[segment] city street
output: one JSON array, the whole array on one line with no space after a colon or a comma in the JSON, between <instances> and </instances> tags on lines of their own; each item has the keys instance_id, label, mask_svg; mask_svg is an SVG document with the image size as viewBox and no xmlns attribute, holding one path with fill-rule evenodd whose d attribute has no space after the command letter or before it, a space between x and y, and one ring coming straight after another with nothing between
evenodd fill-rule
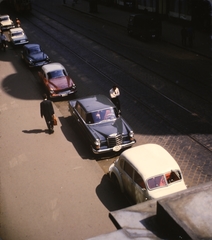
<instances>
[{"instance_id":1,"label":"city street","mask_svg":"<svg viewBox=\"0 0 212 240\"><path fill-rule=\"evenodd\" d=\"M210 57L194 52L204 47L203 42L191 51L178 46L179 39L169 34L170 39L148 44L128 36L125 27L121 26L118 21L127 23L126 12L120 12L120 18L114 10L115 21L110 13L106 12L109 8L94 16L88 14L88 2L80 1L75 7L70 7L71 0L66 2L70 5L64 6L62 0L32 1L34 9L30 15L21 16L22 26L31 42L40 44L53 62L59 62L64 65L75 82L78 89L77 97L99 93L107 95L114 82L120 86L122 110L123 116L135 131L136 145L148 143L157 143L167 149L180 165L188 188L212 180L211 146L210 116L207 104L203 105L192 91L197 92L201 95L201 91L207 89L210 97L210 90L207 85L210 80L211 71L208 67L211 63ZM40 104L44 90L39 80L38 69L29 69L21 59L21 48L13 49L9 43L6 53L0 50L0 143L0 239L5 240L53 240L86 239L117 230L109 217L109 213L130 206L129 201L114 188L107 175L109 166L118 156L114 156L101 158L92 154L83 136L72 122L68 108L68 100L73 97L58 100L53 103L58 122L54 134L48 135L45 120L40 117ZM116 23L105 20L101 21L99 16L111 17ZM178 128L173 127L170 123L177 123ZM156 95L155 92L161 90L161 96ZM174 38L175 42L169 45L169 42ZM201 40L202 35L197 35L197 39ZM11 17L15 19L15 14L11 12ZM172 105L173 101L177 103L177 107ZM165 100L161 97L168 94Z\"/></svg>"}]
</instances>

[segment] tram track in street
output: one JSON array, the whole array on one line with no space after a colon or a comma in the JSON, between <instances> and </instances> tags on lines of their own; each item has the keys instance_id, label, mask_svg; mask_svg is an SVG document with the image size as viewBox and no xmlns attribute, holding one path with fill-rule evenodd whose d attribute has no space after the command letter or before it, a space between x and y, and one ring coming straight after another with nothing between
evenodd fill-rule
<instances>
[{"instance_id":1,"label":"tram track in street","mask_svg":"<svg viewBox=\"0 0 212 240\"><path fill-rule=\"evenodd\" d=\"M74 32L74 30L67 27L57 21L56 23L54 19L48 17L47 23L44 21L47 17L42 15L41 13L38 14L38 8L35 15L33 11L33 17L26 19L41 30L42 30L52 38L64 47L73 55L88 65L93 69L111 82L111 84L117 84L122 87L122 93L124 90L124 94L130 95L133 100L150 111L153 111L158 117L164 121L166 121L168 126L176 128L180 132L187 134L188 130L184 129L184 125L174 124L172 119L167 119L167 115L164 115L163 112L158 111L157 106L153 106L152 104L149 104L139 97L140 92L135 96L135 92L129 91L125 86L118 83L116 81L111 75L103 71L99 66L97 67L95 62L90 61L77 52L70 48L69 44L65 41L59 40L55 37L58 33L64 36L65 32ZM168 108L179 109L176 111L185 112L183 115L187 114L189 118L195 118L197 122L201 122L201 115L189 109L168 96L159 91L154 87L139 81L139 79L132 79L129 72L126 72L117 65L106 58L102 55L92 50L91 46L87 47L85 43L83 46L81 44L80 48L83 48L83 52L87 51L90 52L84 55L88 56L89 54L93 56L90 58L98 58L98 62L102 62L101 65L109 65L113 72L120 72L120 74L129 77L129 81L133 81L138 85L138 89L145 89L144 92L151 92L156 98L163 99L162 101L169 101L168 105L172 107ZM193 134L188 136L197 142L210 151L212 150L211 147L201 143ZM91 38L85 41L93 41ZM68 35L64 38L68 38L71 36ZM131 64L138 64L131 61ZM123 58L123 56L118 56L119 58ZM209 127L211 126L209 121L208 123ZM51 29L50 33L47 29ZM109 48L107 51L111 51ZM117 55L119 53L114 53ZM105 47L106 46L100 46Z\"/></svg>"}]
</instances>

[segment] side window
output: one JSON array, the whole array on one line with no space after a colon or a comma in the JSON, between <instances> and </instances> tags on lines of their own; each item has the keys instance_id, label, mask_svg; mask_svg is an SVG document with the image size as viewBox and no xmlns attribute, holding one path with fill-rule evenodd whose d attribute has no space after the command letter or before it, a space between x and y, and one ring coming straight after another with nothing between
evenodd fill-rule
<instances>
[{"instance_id":1,"label":"side window","mask_svg":"<svg viewBox=\"0 0 212 240\"><path fill-rule=\"evenodd\" d=\"M133 177L133 169L131 165L127 162L125 160L124 165L124 170L132 179Z\"/></svg>"},{"instance_id":2,"label":"side window","mask_svg":"<svg viewBox=\"0 0 212 240\"><path fill-rule=\"evenodd\" d=\"M77 101L76 105L76 109L79 114L80 116L81 114L81 107L79 103Z\"/></svg>"},{"instance_id":3,"label":"side window","mask_svg":"<svg viewBox=\"0 0 212 240\"><path fill-rule=\"evenodd\" d=\"M86 119L87 115L84 110L85 109L81 109L81 116L86 123Z\"/></svg>"},{"instance_id":4,"label":"side window","mask_svg":"<svg viewBox=\"0 0 212 240\"><path fill-rule=\"evenodd\" d=\"M136 173L138 172L136 170L134 173L134 182L140 186L142 188L146 189L146 188L143 178L139 175L141 174Z\"/></svg>"},{"instance_id":5,"label":"side window","mask_svg":"<svg viewBox=\"0 0 212 240\"><path fill-rule=\"evenodd\" d=\"M86 117L86 123L90 124L94 123L93 118L91 113L88 113Z\"/></svg>"},{"instance_id":6,"label":"side window","mask_svg":"<svg viewBox=\"0 0 212 240\"><path fill-rule=\"evenodd\" d=\"M182 178L181 174L179 170L175 170L177 171L172 171L165 174L166 179L168 184L181 180Z\"/></svg>"}]
</instances>

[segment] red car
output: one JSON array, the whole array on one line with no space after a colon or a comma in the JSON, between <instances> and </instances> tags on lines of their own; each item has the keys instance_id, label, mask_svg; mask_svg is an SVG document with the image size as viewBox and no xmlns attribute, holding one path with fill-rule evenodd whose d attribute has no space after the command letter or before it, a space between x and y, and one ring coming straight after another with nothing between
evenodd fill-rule
<instances>
[{"instance_id":1,"label":"red car","mask_svg":"<svg viewBox=\"0 0 212 240\"><path fill-rule=\"evenodd\" d=\"M49 98L62 97L64 97L73 94L77 92L77 89L75 84L68 74L65 68L62 64L58 63L50 63L45 65L44 65L38 73L47 91Z\"/></svg>"}]
</instances>

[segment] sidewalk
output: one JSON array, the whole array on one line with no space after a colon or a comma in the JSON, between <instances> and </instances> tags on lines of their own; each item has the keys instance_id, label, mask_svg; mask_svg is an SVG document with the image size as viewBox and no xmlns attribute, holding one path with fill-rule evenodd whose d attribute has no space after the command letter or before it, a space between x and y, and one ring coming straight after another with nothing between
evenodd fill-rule
<instances>
[{"instance_id":1,"label":"sidewalk","mask_svg":"<svg viewBox=\"0 0 212 240\"><path fill-rule=\"evenodd\" d=\"M125 27L127 27L128 18L131 13L123 10L112 7L111 7L106 6L98 4L98 13L90 13L89 10L89 1L84 0L80 0L76 3L75 4L73 0L66 0L66 4L63 5L66 6L78 11L88 14L92 15L94 17L103 19ZM195 53L195 54L202 55L209 58L212 58L212 40L210 35L196 30L195 35L194 44L193 48L188 48L190 47L185 48L186 49ZM181 43L181 26L176 24L170 23L172 22L163 21L163 23L162 28L163 26L162 35L162 40L170 43L171 44L184 48Z\"/></svg>"}]
</instances>

